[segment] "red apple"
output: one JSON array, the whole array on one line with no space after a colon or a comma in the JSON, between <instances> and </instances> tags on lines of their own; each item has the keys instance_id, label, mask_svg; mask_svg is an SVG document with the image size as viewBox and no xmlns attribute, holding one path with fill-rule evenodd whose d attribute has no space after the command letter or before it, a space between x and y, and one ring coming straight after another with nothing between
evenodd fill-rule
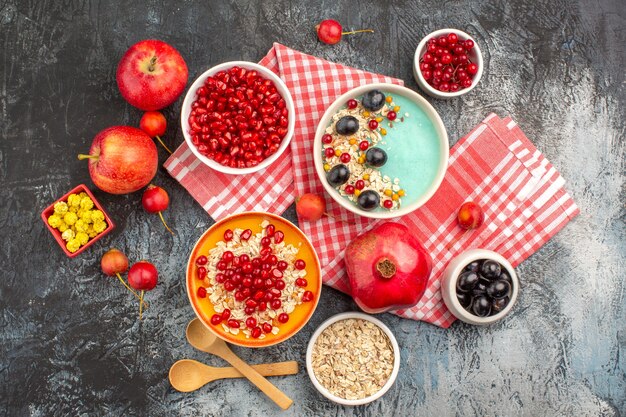
<instances>
[{"instance_id":1,"label":"red apple","mask_svg":"<svg viewBox=\"0 0 626 417\"><path fill-rule=\"evenodd\" d=\"M116 75L118 87L124 99L134 106L145 111L152 111L161 109L170 105L181 95L187 83L188 77L188 70L185 62L177 50L165 42L158 40L143 40L130 47L119 62Z\"/></svg>"},{"instance_id":2,"label":"red apple","mask_svg":"<svg viewBox=\"0 0 626 417\"><path fill-rule=\"evenodd\" d=\"M113 194L124 194L136 191L146 186L156 174L158 162L158 156L156 146L150 137L139 129L127 126L115 126L106 129L97 134L94 139L88 155L78 155L79 159L89 159L89 171L94 184L103 191Z\"/></svg>"}]
</instances>

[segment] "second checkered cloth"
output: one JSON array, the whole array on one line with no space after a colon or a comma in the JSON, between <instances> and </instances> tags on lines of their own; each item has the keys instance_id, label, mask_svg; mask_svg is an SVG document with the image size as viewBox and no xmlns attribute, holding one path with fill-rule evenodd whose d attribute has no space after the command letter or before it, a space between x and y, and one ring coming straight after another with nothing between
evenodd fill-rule
<instances>
[{"instance_id":1,"label":"second checkered cloth","mask_svg":"<svg viewBox=\"0 0 626 417\"><path fill-rule=\"evenodd\" d=\"M578 208L565 190L562 177L525 136L514 121L491 114L451 149L448 171L439 189L426 205L415 212L396 220L406 225L424 245L433 258L433 271L424 297L416 307L395 312L402 317L429 322L447 328L455 319L444 305L439 289L443 270L452 257L470 248L485 248L501 253L515 266L532 254L578 213ZM244 211L267 211L280 214L295 201L295 196L310 192L325 196L330 215L314 223L300 222L301 229L311 238L320 258L324 283L346 293L348 289L343 260L343 252L347 244L358 234L373 227L381 222L357 216L343 209L327 196L314 170L312 150L315 128L326 108L340 95L353 88L367 83L384 82L403 84L399 80L350 68L298 52L277 43L260 63L277 73L290 89L297 110L294 136L290 148L270 167L253 175L239 176L225 175L212 170L195 158L184 142L165 163L165 167L190 193L214 219L218 220L228 215ZM484 208L486 220L482 228L465 233L456 223L456 214L459 206L466 200L476 201Z\"/></svg>"}]
</instances>

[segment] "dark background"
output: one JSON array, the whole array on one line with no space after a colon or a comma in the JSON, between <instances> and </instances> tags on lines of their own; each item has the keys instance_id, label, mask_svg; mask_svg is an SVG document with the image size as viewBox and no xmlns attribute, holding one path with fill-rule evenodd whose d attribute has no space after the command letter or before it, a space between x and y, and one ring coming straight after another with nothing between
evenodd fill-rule
<instances>
[{"instance_id":1,"label":"dark background","mask_svg":"<svg viewBox=\"0 0 626 417\"><path fill-rule=\"evenodd\" d=\"M132 2L0 0L0 227L0 415L21 416L77 415L370 416L393 415L626 416L625 185L624 2L619 0L585 1L550 0L462 1L280 1L274 2L162 1ZM177 233L173 237L164 230L157 217L142 212L139 193L118 197L97 191L90 180L86 162L76 161L76 154L88 151L93 136L108 125L138 125L141 113L123 101L115 82L116 64L129 45L146 38L164 39L182 52L190 70L190 82L207 68L232 59L258 61L275 42L340 63L401 78L415 90L411 67L414 50L422 36L442 27L455 27L473 34L483 50L486 66L481 84L469 95L450 101L429 100L440 113L453 143L490 112L511 116L562 173L582 214L518 269L524 285L515 311L496 325L481 329L457 322L448 330L387 315L380 316L394 331L402 348L402 365L398 381L382 399L366 407L349 408L333 405L316 392L303 368L306 343L319 322L338 312L355 309L349 298L327 287L311 323L286 343L260 350L234 349L250 363L297 359L301 366L300 375L273 379L296 403L284 413L244 380L217 381L192 394L179 394L171 388L166 378L170 364L185 357L220 366L221 360L193 350L184 339L185 324L194 317L184 292L183 273L188 253L198 237L213 221L161 167L154 181L169 191L173 203L165 215ZM78 183L87 183L117 223L115 231L74 260L64 255L38 217L41 210ZM123 250L132 261L147 258L159 267L161 282L148 296L151 307L140 324L135 303L118 282L100 274L99 258L110 246ZM318 43L312 27L324 18L338 18L347 29L374 28L376 33L350 37L333 47ZM164 111L170 124L164 141L173 148L184 141L177 121L182 99ZM284 216L295 222L293 206ZM159 149L161 164L167 157Z\"/></svg>"}]
</instances>

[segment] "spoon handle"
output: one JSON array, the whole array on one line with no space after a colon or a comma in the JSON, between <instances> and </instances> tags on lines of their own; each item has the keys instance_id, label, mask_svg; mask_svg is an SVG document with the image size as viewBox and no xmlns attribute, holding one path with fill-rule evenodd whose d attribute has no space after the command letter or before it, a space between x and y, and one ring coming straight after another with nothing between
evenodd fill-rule
<instances>
[{"instance_id":1,"label":"spoon handle","mask_svg":"<svg viewBox=\"0 0 626 417\"><path fill-rule=\"evenodd\" d=\"M263 376L280 376L298 374L298 363L295 361L287 361L285 362L280 362L264 364L251 365L251 367ZM215 379L232 378L241 378L245 376L240 371L233 367L227 367L223 368L216 368L212 369L216 377Z\"/></svg>"},{"instance_id":2,"label":"spoon handle","mask_svg":"<svg viewBox=\"0 0 626 417\"><path fill-rule=\"evenodd\" d=\"M284 410L288 409L294 402L285 394L261 375L253 368L242 360L231 351L225 343L220 348L213 352L228 362L246 377L279 406Z\"/></svg>"}]
</instances>

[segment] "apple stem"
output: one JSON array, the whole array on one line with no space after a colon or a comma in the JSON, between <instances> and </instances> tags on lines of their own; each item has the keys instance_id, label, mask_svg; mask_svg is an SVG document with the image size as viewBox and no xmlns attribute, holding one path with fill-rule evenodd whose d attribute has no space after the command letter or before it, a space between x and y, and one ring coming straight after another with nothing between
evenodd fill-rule
<instances>
[{"instance_id":1,"label":"apple stem","mask_svg":"<svg viewBox=\"0 0 626 417\"><path fill-rule=\"evenodd\" d=\"M353 34L366 32L370 33L374 33L374 30L370 29L364 29L362 30L358 30L346 32L343 32L340 34L345 35L349 35Z\"/></svg>"},{"instance_id":2,"label":"apple stem","mask_svg":"<svg viewBox=\"0 0 626 417\"><path fill-rule=\"evenodd\" d=\"M165 144L159 136L155 136L155 137L167 152L168 152L171 156L172 152Z\"/></svg>"},{"instance_id":3,"label":"apple stem","mask_svg":"<svg viewBox=\"0 0 626 417\"><path fill-rule=\"evenodd\" d=\"M144 290L142 290L140 294L139 305L139 317L140 321L142 319L143 305Z\"/></svg>"},{"instance_id":4,"label":"apple stem","mask_svg":"<svg viewBox=\"0 0 626 417\"><path fill-rule=\"evenodd\" d=\"M138 299L140 298L139 294L130 287L123 279L119 273L116 273L116 275L122 284ZM144 302L144 303L147 309L148 308L148 304Z\"/></svg>"},{"instance_id":5,"label":"apple stem","mask_svg":"<svg viewBox=\"0 0 626 417\"><path fill-rule=\"evenodd\" d=\"M80 160L89 159L93 159L98 160L99 158L99 156L98 155L94 155L78 154L78 159Z\"/></svg>"},{"instance_id":6,"label":"apple stem","mask_svg":"<svg viewBox=\"0 0 626 417\"><path fill-rule=\"evenodd\" d=\"M158 214L162 222L167 230L173 235L174 235L174 233L169 227L165 221L163 216L162 213L163 212L158 212Z\"/></svg>"},{"instance_id":7,"label":"apple stem","mask_svg":"<svg viewBox=\"0 0 626 417\"><path fill-rule=\"evenodd\" d=\"M149 65L148 66L148 70L149 72L153 72L155 70L155 66L157 59L157 57L155 56L153 56L150 61Z\"/></svg>"}]
</instances>

